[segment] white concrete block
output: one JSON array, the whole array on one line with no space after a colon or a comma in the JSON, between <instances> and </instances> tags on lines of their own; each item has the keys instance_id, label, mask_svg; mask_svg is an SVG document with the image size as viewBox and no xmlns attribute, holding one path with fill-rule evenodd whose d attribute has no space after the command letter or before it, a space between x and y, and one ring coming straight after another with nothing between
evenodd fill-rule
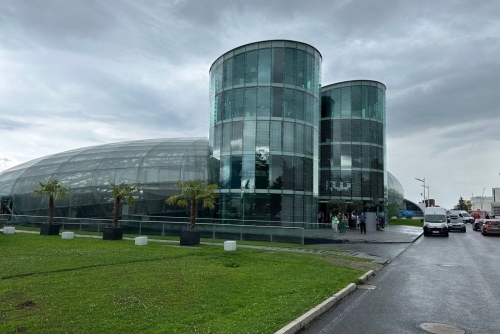
<instances>
[{"instance_id":1,"label":"white concrete block","mask_svg":"<svg viewBox=\"0 0 500 334\"><path fill-rule=\"evenodd\" d=\"M224 250L227 251L235 251L236 249L236 241L225 241L224 244Z\"/></svg>"},{"instance_id":2,"label":"white concrete block","mask_svg":"<svg viewBox=\"0 0 500 334\"><path fill-rule=\"evenodd\" d=\"M14 234L15 232L15 227L13 226L5 226L3 230L3 233L6 234Z\"/></svg>"},{"instance_id":3,"label":"white concrete block","mask_svg":"<svg viewBox=\"0 0 500 334\"><path fill-rule=\"evenodd\" d=\"M135 237L135 245L147 245L147 240L148 242L147 236L138 236L140 237Z\"/></svg>"},{"instance_id":4,"label":"white concrete block","mask_svg":"<svg viewBox=\"0 0 500 334\"><path fill-rule=\"evenodd\" d=\"M61 233L62 239L73 239L74 237L74 232L63 232Z\"/></svg>"}]
</instances>

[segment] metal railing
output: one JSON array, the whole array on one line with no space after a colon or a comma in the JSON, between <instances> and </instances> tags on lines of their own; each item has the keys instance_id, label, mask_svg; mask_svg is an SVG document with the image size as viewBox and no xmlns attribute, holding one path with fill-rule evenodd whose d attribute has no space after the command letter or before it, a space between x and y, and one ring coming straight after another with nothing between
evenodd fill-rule
<instances>
[{"instance_id":1,"label":"metal railing","mask_svg":"<svg viewBox=\"0 0 500 334\"><path fill-rule=\"evenodd\" d=\"M299 222L243 221L235 219L221 219L199 218L196 224L196 229L204 238L221 239L232 239L277 242L288 242L304 244L306 228L316 229L319 224ZM147 217L148 220L141 220L124 219L119 222L125 233L142 235L179 236L181 231L187 229L189 224L189 217L163 217L159 220L152 220L160 217ZM63 230L95 232L102 232L104 228L111 225L111 219L54 217L53 223L60 224ZM12 215L0 215L0 219L7 219L9 225L16 225L36 228L46 223L49 217L44 216Z\"/></svg>"}]
</instances>

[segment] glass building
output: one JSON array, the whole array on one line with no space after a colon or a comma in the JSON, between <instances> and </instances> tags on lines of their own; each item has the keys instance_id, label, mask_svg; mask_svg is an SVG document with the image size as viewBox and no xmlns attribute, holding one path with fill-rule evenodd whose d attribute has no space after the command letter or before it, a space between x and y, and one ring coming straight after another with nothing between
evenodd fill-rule
<instances>
[{"instance_id":1,"label":"glass building","mask_svg":"<svg viewBox=\"0 0 500 334\"><path fill-rule=\"evenodd\" d=\"M52 155L25 163L0 173L0 193L2 197L2 213L7 214L32 215L48 215L48 198L34 196L33 192L41 182L45 182L52 178L58 179L65 187L69 188L70 198L56 201L56 217L112 217L113 200L109 183L125 182L136 185L138 189L136 203L133 207L127 208L130 215L155 215L166 214L175 215L174 208L168 207L164 202L167 197L177 192L175 185L178 180L208 180L208 140L204 138L173 138L123 142L84 148Z\"/></svg>"},{"instance_id":2,"label":"glass building","mask_svg":"<svg viewBox=\"0 0 500 334\"><path fill-rule=\"evenodd\" d=\"M321 55L314 47L304 43L282 40L274 40L248 44L229 51L215 61L210 70L210 112L209 145L211 162L214 169L212 180L220 186L220 200L218 214L219 218L233 218L241 220L278 220L298 222L310 222L314 220L318 190L318 148L320 103Z\"/></svg>"},{"instance_id":3,"label":"glass building","mask_svg":"<svg viewBox=\"0 0 500 334\"><path fill-rule=\"evenodd\" d=\"M376 81L359 80L342 82L322 87L320 149L320 190L319 199L323 205L331 199L340 199L348 201L362 201L366 203L371 202L383 207L387 202L386 153L386 120L385 85Z\"/></svg>"}]
</instances>

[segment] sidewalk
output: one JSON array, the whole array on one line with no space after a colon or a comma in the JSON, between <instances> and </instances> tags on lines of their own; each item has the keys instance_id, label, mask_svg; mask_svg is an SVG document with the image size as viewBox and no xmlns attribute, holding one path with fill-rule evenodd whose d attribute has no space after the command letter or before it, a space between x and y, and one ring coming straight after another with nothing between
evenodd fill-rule
<instances>
[{"instance_id":1,"label":"sidewalk","mask_svg":"<svg viewBox=\"0 0 500 334\"><path fill-rule=\"evenodd\" d=\"M359 232L359 230L352 230L348 229L339 233L335 233L330 229L320 229L306 230L305 236L309 244L326 243L407 243L412 243L424 233L421 227L397 225L389 225L382 231L368 231L366 235Z\"/></svg>"}]
</instances>

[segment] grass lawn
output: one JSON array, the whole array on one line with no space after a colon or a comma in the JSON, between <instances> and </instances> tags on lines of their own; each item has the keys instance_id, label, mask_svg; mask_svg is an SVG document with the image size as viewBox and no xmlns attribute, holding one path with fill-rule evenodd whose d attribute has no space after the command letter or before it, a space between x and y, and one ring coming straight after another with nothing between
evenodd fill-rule
<instances>
[{"instance_id":1,"label":"grass lawn","mask_svg":"<svg viewBox=\"0 0 500 334\"><path fill-rule=\"evenodd\" d=\"M421 221L421 219L405 219L407 218L399 219L394 218L389 221L389 225L403 225L410 226L423 227L423 225Z\"/></svg>"},{"instance_id":2,"label":"grass lawn","mask_svg":"<svg viewBox=\"0 0 500 334\"><path fill-rule=\"evenodd\" d=\"M355 269L349 263L357 260L325 254L311 254L238 248L236 252L225 252L222 246L181 247L171 243L148 242L148 246L135 246L133 241L105 241L101 239L80 237L68 240L55 236L42 236L35 234L17 233L13 235L0 234L0 333L22 332L35 333L272 333L349 284L355 282L366 270Z\"/></svg>"}]
</instances>

